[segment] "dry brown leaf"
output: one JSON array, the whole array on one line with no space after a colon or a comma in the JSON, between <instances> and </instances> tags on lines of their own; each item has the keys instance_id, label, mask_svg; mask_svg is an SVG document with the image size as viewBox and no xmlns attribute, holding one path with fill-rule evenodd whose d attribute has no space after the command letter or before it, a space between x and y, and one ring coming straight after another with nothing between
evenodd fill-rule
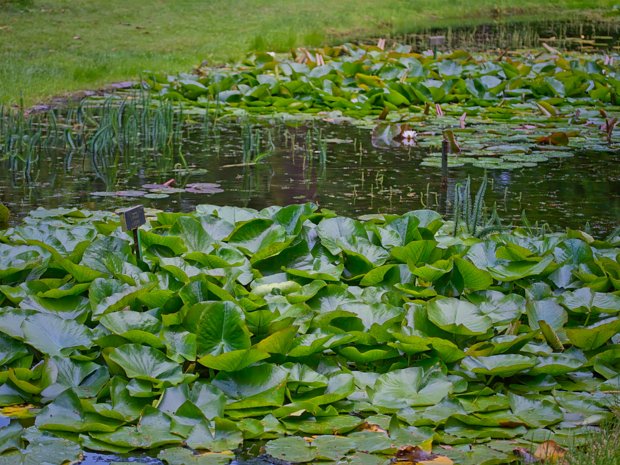
<instances>
[{"instance_id":1,"label":"dry brown leaf","mask_svg":"<svg viewBox=\"0 0 620 465\"><path fill-rule=\"evenodd\" d=\"M410 464L415 465L453 465L453 461L447 457L430 452L424 451L420 446L406 446L399 448L396 454L396 462L400 465Z\"/></svg>"},{"instance_id":2,"label":"dry brown leaf","mask_svg":"<svg viewBox=\"0 0 620 465\"><path fill-rule=\"evenodd\" d=\"M367 423L369 422L364 422L359 428L360 431L364 431L377 432L386 433L388 432L384 429L375 424Z\"/></svg>"},{"instance_id":3,"label":"dry brown leaf","mask_svg":"<svg viewBox=\"0 0 620 465\"><path fill-rule=\"evenodd\" d=\"M30 418L34 416L34 414L31 410L35 408L33 404L24 404L20 405L16 405L4 407L0 409L0 414L7 417L20 419L21 418Z\"/></svg>"},{"instance_id":4,"label":"dry brown leaf","mask_svg":"<svg viewBox=\"0 0 620 465\"><path fill-rule=\"evenodd\" d=\"M544 442L539 445L533 455L538 459L547 462L554 463L558 463L559 460L563 458L566 452L566 449L562 448L559 444L552 440L549 440Z\"/></svg>"},{"instance_id":5,"label":"dry brown leaf","mask_svg":"<svg viewBox=\"0 0 620 465\"><path fill-rule=\"evenodd\" d=\"M527 426L527 424L523 422L515 421L500 421L499 425L504 428L515 428L521 426Z\"/></svg>"},{"instance_id":6,"label":"dry brown leaf","mask_svg":"<svg viewBox=\"0 0 620 465\"><path fill-rule=\"evenodd\" d=\"M451 459L445 456L441 456L439 455L433 459L429 461L421 461L416 463L416 465L453 465L454 463Z\"/></svg>"}]
</instances>

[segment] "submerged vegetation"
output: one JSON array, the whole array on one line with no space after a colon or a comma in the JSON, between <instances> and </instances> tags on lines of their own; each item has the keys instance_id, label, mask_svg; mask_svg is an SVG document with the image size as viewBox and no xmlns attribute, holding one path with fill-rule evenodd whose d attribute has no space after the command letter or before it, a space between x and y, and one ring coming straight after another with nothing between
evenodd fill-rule
<instances>
[{"instance_id":1,"label":"submerged vegetation","mask_svg":"<svg viewBox=\"0 0 620 465\"><path fill-rule=\"evenodd\" d=\"M383 464L395 456L408 461L442 457L442 462L477 465L516 462L528 451L561 450L587 441L601 423L613 420L619 384L617 347L620 324L620 237L617 232L599 241L582 232L548 233L516 229L478 239L469 234L453 235L454 226L429 209L398 215L373 215L359 221L305 204L260 210L202 205L192 214L153 212L141 233L142 260L136 261L129 238L114 214L73 209L35 210L22 225L4 231L0 238L0 339L3 349L0 402L4 406L31 404L30 409L3 409L4 416L34 417L34 426L24 429L16 419L3 429L0 460L19 461L46 452L54 464L76 459L81 449L121 453L165 447L158 455L166 464L230 462L243 441L267 440L265 454L291 463L323 460ZM534 460L550 458L540 451ZM192 450L211 452L194 456Z\"/></svg>"}]
</instances>

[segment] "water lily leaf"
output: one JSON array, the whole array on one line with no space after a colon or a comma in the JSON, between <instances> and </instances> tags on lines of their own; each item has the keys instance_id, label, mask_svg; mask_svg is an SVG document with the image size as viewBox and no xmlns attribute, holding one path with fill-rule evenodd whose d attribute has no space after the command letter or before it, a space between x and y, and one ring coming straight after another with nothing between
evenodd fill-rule
<instances>
[{"instance_id":1,"label":"water lily leaf","mask_svg":"<svg viewBox=\"0 0 620 465\"><path fill-rule=\"evenodd\" d=\"M194 304L188 314L199 314L196 326L197 342L198 355L216 355L235 350L248 349L251 344L249 331L245 322L242 310L235 303L228 301L224 302L217 301L213 302L205 302Z\"/></svg>"},{"instance_id":2,"label":"water lily leaf","mask_svg":"<svg viewBox=\"0 0 620 465\"><path fill-rule=\"evenodd\" d=\"M372 346L367 349L364 347L347 346L336 349L338 353L347 359L356 363L367 363L399 357L399 352L394 349L377 346Z\"/></svg>"},{"instance_id":3,"label":"water lily leaf","mask_svg":"<svg viewBox=\"0 0 620 465\"><path fill-rule=\"evenodd\" d=\"M412 274L418 277L425 282L434 282L452 270L454 264L452 258L447 260L438 260L431 264L429 264L416 268L412 270Z\"/></svg>"},{"instance_id":4,"label":"water lily leaf","mask_svg":"<svg viewBox=\"0 0 620 465\"><path fill-rule=\"evenodd\" d=\"M0 429L0 453L4 453L7 451L20 449L21 445L21 440L23 429L19 422L10 422L8 425L4 426Z\"/></svg>"},{"instance_id":5,"label":"water lily leaf","mask_svg":"<svg viewBox=\"0 0 620 465\"><path fill-rule=\"evenodd\" d=\"M553 299L543 299L545 300L528 301L526 305L526 314L527 312L529 326L533 329L537 329L540 327L538 322L541 320L545 321L556 333L562 337L563 327L568 321L568 316L566 311Z\"/></svg>"},{"instance_id":6,"label":"water lily leaf","mask_svg":"<svg viewBox=\"0 0 620 465\"><path fill-rule=\"evenodd\" d=\"M553 376L558 376L575 371L582 367L586 360L566 353L563 354L551 354L546 357L540 356L536 365L530 370L529 374L533 375L546 374Z\"/></svg>"},{"instance_id":7,"label":"water lily leaf","mask_svg":"<svg viewBox=\"0 0 620 465\"><path fill-rule=\"evenodd\" d=\"M187 445L193 449L205 449L214 452L222 452L237 449L243 441L243 435L234 422L226 419L215 418L212 425L208 425L203 421L194 426L186 440Z\"/></svg>"},{"instance_id":8,"label":"water lily leaf","mask_svg":"<svg viewBox=\"0 0 620 465\"><path fill-rule=\"evenodd\" d=\"M183 240L184 244L188 251L194 251L208 253L212 250L214 241L213 237L206 231L201 222L197 219L189 217L179 217L170 230L171 234L178 236Z\"/></svg>"},{"instance_id":9,"label":"water lily leaf","mask_svg":"<svg viewBox=\"0 0 620 465\"><path fill-rule=\"evenodd\" d=\"M288 372L279 366L269 364L252 365L240 371L231 373L219 372L212 384L219 388L229 397L227 408L240 409L262 407L280 407L284 402L284 393Z\"/></svg>"},{"instance_id":10,"label":"water lily leaf","mask_svg":"<svg viewBox=\"0 0 620 465\"><path fill-rule=\"evenodd\" d=\"M437 261L443 253L437 249L437 242L433 240L419 240L410 242L404 246L392 248L391 255L398 260L408 264L413 270L416 266Z\"/></svg>"},{"instance_id":11,"label":"water lily leaf","mask_svg":"<svg viewBox=\"0 0 620 465\"><path fill-rule=\"evenodd\" d=\"M514 261L503 264L499 264L487 268L493 278L499 281L515 281L530 276L537 276L544 272L547 267L553 262L553 256L546 256L538 262L524 261Z\"/></svg>"},{"instance_id":12,"label":"water lily leaf","mask_svg":"<svg viewBox=\"0 0 620 465\"><path fill-rule=\"evenodd\" d=\"M440 299L436 299L428 303L427 308L428 316L429 320L442 329L455 334L466 335L474 335L485 334L492 327L493 323L489 317L483 314L477 306L468 302L452 298L444 298Z\"/></svg>"},{"instance_id":13,"label":"water lily leaf","mask_svg":"<svg viewBox=\"0 0 620 465\"><path fill-rule=\"evenodd\" d=\"M201 365L221 371L230 372L242 370L247 367L261 360L263 360L269 357L269 353L264 351L253 348L248 349L240 349L222 353L215 355L208 354L199 358L198 361Z\"/></svg>"},{"instance_id":14,"label":"water lily leaf","mask_svg":"<svg viewBox=\"0 0 620 465\"><path fill-rule=\"evenodd\" d=\"M13 361L21 358L29 354L28 348L23 344L16 340L11 337L9 337L2 333L0 333L0 366L3 366L7 365Z\"/></svg>"},{"instance_id":15,"label":"water lily leaf","mask_svg":"<svg viewBox=\"0 0 620 465\"><path fill-rule=\"evenodd\" d=\"M586 327L566 328L566 334L571 343L575 346L585 350L593 350L599 348L620 331L620 318L608 318Z\"/></svg>"},{"instance_id":16,"label":"water lily leaf","mask_svg":"<svg viewBox=\"0 0 620 465\"><path fill-rule=\"evenodd\" d=\"M269 455L277 459L293 463L302 463L314 461L317 456L317 452L316 448L312 446L301 437L292 436L290 437L285 437L269 441L265 446L265 452Z\"/></svg>"},{"instance_id":17,"label":"water lily leaf","mask_svg":"<svg viewBox=\"0 0 620 465\"><path fill-rule=\"evenodd\" d=\"M85 250L79 265L89 270L94 271L108 275L112 274L112 272L118 265L127 262L135 265L135 259L133 256L131 244L126 240L110 236L106 236L95 239ZM92 281L94 277L89 276L88 281Z\"/></svg>"},{"instance_id":18,"label":"water lily leaf","mask_svg":"<svg viewBox=\"0 0 620 465\"><path fill-rule=\"evenodd\" d=\"M313 214L318 208L316 204L310 203L303 203L305 204L289 205L279 209L272 217L274 221L284 227L287 234L298 234L305 219Z\"/></svg>"},{"instance_id":19,"label":"water lily leaf","mask_svg":"<svg viewBox=\"0 0 620 465\"><path fill-rule=\"evenodd\" d=\"M620 312L620 297L613 294L597 292L588 287L585 287L571 292L565 292L560 297L560 303L570 310L576 312L583 313L587 313L592 311L598 313L607 313L614 314Z\"/></svg>"},{"instance_id":20,"label":"water lily leaf","mask_svg":"<svg viewBox=\"0 0 620 465\"><path fill-rule=\"evenodd\" d=\"M216 183L191 183L186 186L185 191L188 192L198 194L212 194L224 192L224 190L220 188L220 185Z\"/></svg>"},{"instance_id":21,"label":"water lily leaf","mask_svg":"<svg viewBox=\"0 0 620 465\"><path fill-rule=\"evenodd\" d=\"M526 301L523 297L517 294L505 294L501 292L488 290L488 291L468 295L468 299L473 303L476 304L481 312L490 318L494 324L499 324L511 322L515 320L524 313Z\"/></svg>"},{"instance_id":22,"label":"water lily leaf","mask_svg":"<svg viewBox=\"0 0 620 465\"><path fill-rule=\"evenodd\" d=\"M6 464L17 465L37 465L75 462L81 458L81 447L75 442L39 432L32 433L30 428L25 435L29 443L25 449L20 451L17 456L8 455Z\"/></svg>"},{"instance_id":23,"label":"water lily leaf","mask_svg":"<svg viewBox=\"0 0 620 465\"><path fill-rule=\"evenodd\" d=\"M524 426L508 427L473 427L451 418L446 424L445 428L445 432L449 434L460 438L473 439L495 438L498 439L510 439L521 436L527 432L527 430Z\"/></svg>"},{"instance_id":24,"label":"water lily leaf","mask_svg":"<svg viewBox=\"0 0 620 465\"><path fill-rule=\"evenodd\" d=\"M92 339L91 332L87 327L71 320L66 320L50 314L34 314L26 318L21 325L24 336L25 342L45 354L58 356L67 355L76 349L86 349L90 348Z\"/></svg>"},{"instance_id":25,"label":"water lily leaf","mask_svg":"<svg viewBox=\"0 0 620 465\"><path fill-rule=\"evenodd\" d=\"M544 320L539 320L538 324L543 335L546 341L554 350L559 351L563 351L564 347L558 335L550 325Z\"/></svg>"},{"instance_id":26,"label":"water lily leaf","mask_svg":"<svg viewBox=\"0 0 620 465\"><path fill-rule=\"evenodd\" d=\"M173 447L164 449L158 454L158 458L168 465L228 465L234 458L234 454L230 453L197 453L185 448L175 448Z\"/></svg>"},{"instance_id":27,"label":"water lily leaf","mask_svg":"<svg viewBox=\"0 0 620 465\"><path fill-rule=\"evenodd\" d=\"M482 357L467 357L463 359L461 363L464 368L475 373L491 376L508 377L520 372L525 371L535 366L536 360L527 356L514 354L502 354Z\"/></svg>"},{"instance_id":28,"label":"water lily leaf","mask_svg":"<svg viewBox=\"0 0 620 465\"><path fill-rule=\"evenodd\" d=\"M390 343L388 344L395 347L407 354L414 354L426 351L430 349L436 351L440 359L447 363L452 363L461 359L465 356L462 350L455 344L449 340L438 337L432 337L412 335L406 335L395 333L391 333L399 343Z\"/></svg>"},{"instance_id":29,"label":"water lily leaf","mask_svg":"<svg viewBox=\"0 0 620 465\"><path fill-rule=\"evenodd\" d=\"M304 256L289 264L284 270L286 273L304 278L314 279L332 282L338 282L344 270L344 263L333 263L327 255L323 253L316 253Z\"/></svg>"},{"instance_id":30,"label":"water lily leaf","mask_svg":"<svg viewBox=\"0 0 620 465\"><path fill-rule=\"evenodd\" d=\"M490 274L486 271L478 268L470 262L459 257L455 257L454 261L463 279L464 287L471 290L476 291L488 289L492 285L493 280Z\"/></svg>"},{"instance_id":31,"label":"water lily leaf","mask_svg":"<svg viewBox=\"0 0 620 465\"><path fill-rule=\"evenodd\" d=\"M0 244L0 282L5 283L12 282L16 279L21 277L26 278L34 273L35 279L46 269L50 259L50 255L47 251L35 246L14 245ZM41 271L34 271L38 269Z\"/></svg>"},{"instance_id":32,"label":"water lily leaf","mask_svg":"<svg viewBox=\"0 0 620 465\"><path fill-rule=\"evenodd\" d=\"M100 319L101 324L113 333L123 337L132 342L149 345L156 348L162 348L166 345L158 336L161 326L161 321L145 312L123 311L116 312L106 314Z\"/></svg>"},{"instance_id":33,"label":"water lily leaf","mask_svg":"<svg viewBox=\"0 0 620 465\"><path fill-rule=\"evenodd\" d=\"M312 442L312 446L316 448L317 458L325 460L339 460L347 455L347 454L356 450L356 442L350 438L337 436L330 436L317 436Z\"/></svg>"},{"instance_id":34,"label":"water lily leaf","mask_svg":"<svg viewBox=\"0 0 620 465\"><path fill-rule=\"evenodd\" d=\"M43 408L36 418L35 424L39 429L44 430L74 432L113 432L123 424L121 422L93 413L88 413L84 411L77 395L69 389L61 394L50 404Z\"/></svg>"},{"instance_id":35,"label":"water lily leaf","mask_svg":"<svg viewBox=\"0 0 620 465\"><path fill-rule=\"evenodd\" d=\"M79 398L89 398L96 397L99 392L109 380L109 375L107 369L93 362L87 361L79 361L68 358L60 357L52 357L48 360L46 370L50 371L50 385L44 388L40 395L47 399L53 399L66 390L71 389Z\"/></svg>"},{"instance_id":36,"label":"water lily leaf","mask_svg":"<svg viewBox=\"0 0 620 465\"><path fill-rule=\"evenodd\" d=\"M288 354L289 357L298 358L304 358L316 353L320 353L329 348L338 346L354 340L356 337L349 335L336 335L315 333L311 333L299 337L293 342L293 346Z\"/></svg>"},{"instance_id":37,"label":"water lily leaf","mask_svg":"<svg viewBox=\"0 0 620 465\"><path fill-rule=\"evenodd\" d=\"M182 371L181 366L167 358L162 352L154 348L145 346L138 344L125 344L111 350L108 355L110 360L122 367L128 377L155 383L161 383L165 382L173 385L183 382L186 378Z\"/></svg>"},{"instance_id":38,"label":"water lily leaf","mask_svg":"<svg viewBox=\"0 0 620 465\"><path fill-rule=\"evenodd\" d=\"M238 248L248 255L252 255L263 249L266 249L280 242L282 249L286 246L286 233L283 227L267 219L257 218L240 225L235 228L228 239L228 243Z\"/></svg>"},{"instance_id":39,"label":"water lily leaf","mask_svg":"<svg viewBox=\"0 0 620 465\"><path fill-rule=\"evenodd\" d=\"M452 392L453 386L452 382L438 370L432 369L425 371L419 367L411 367L386 373L379 376L374 386L371 398L374 405L390 409L397 409L414 406L434 405Z\"/></svg>"},{"instance_id":40,"label":"water lily leaf","mask_svg":"<svg viewBox=\"0 0 620 465\"><path fill-rule=\"evenodd\" d=\"M131 396L127 388L128 382L120 377L118 376L111 379L110 384L110 390L111 406L115 412L121 413L126 421L132 421L139 417L145 406L150 404L153 401L149 398L139 398Z\"/></svg>"},{"instance_id":41,"label":"water lily leaf","mask_svg":"<svg viewBox=\"0 0 620 465\"><path fill-rule=\"evenodd\" d=\"M341 373L329 377L325 391L319 395L312 393L309 395L294 399L297 401L306 401L316 405L320 405L331 404L340 400L345 399L355 391L355 385L353 376L346 373Z\"/></svg>"},{"instance_id":42,"label":"water lily leaf","mask_svg":"<svg viewBox=\"0 0 620 465\"><path fill-rule=\"evenodd\" d=\"M97 278L92 283L89 290L89 294L93 315L96 319L107 313L117 311L129 306L138 298L142 295L147 293L151 288L155 286L155 283L145 287L131 286L122 283L114 279Z\"/></svg>"},{"instance_id":43,"label":"water lily leaf","mask_svg":"<svg viewBox=\"0 0 620 465\"><path fill-rule=\"evenodd\" d=\"M350 415L338 415L336 416L326 416L297 419L290 417L282 421L287 430L291 432L301 432L307 434L325 435L326 434L344 434L353 430L359 426L364 420Z\"/></svg>"},{"instance_id":44,"label":"water lily leaf","mask_svg":"<svg viewBox=\"0 0 620 465\"><path fill-rule=\"evenodd\" d=\"M541 401L530 399L509 392L508 396L511 409L516 416L520 419L528 426L538 428L547 426L558 423L563 420L564 416L559 408L556 404L546 401Z\"/></svg>"},{"instance_id":45,"label":"water lily leaf","mask_svg":"<svg viewBox=\"0 0 620 465\"><path fill-rule=\"evenodd\" d=\"M124 426L117 429L116 431L108 433L90 433L90 436L94 439L101 442L123 447L129 450L140 449L150 449L167 445L181 445L182 438L170 432L170 418L163 413L158 411L152 407L146 407L142 416L136 426Z\"/></svg>"}]
</instances>

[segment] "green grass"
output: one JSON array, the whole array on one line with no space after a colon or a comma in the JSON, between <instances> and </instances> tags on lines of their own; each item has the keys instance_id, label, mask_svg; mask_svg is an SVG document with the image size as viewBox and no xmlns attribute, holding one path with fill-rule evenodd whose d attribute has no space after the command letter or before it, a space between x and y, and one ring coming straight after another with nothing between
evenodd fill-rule
<instances>
[{"instance_id":1,"label":"green grass","mask_svg":"<svg viewBox=\"0 0 620 465\"><path fill-rule=\"evenodd\" d=\"M145 70L172 72L187 70L206 59L211 63L221 63L239 58L251 48L284 49L299 45L313 45L371 36L404 33L434 24L451 24L512 18L518 16L575 14L575 10L599 9L603 14L610 13L617 0L342 0L338 2L322 0L177 0L173 2L161 0L0 0L0 102L16 104L22 95L26 106L66 92L95 88L114 81L136 78Z\"/></svg>"},{"instance_id":2,"label":"green grass","mask_svg":"<svg viewBox=\"0 0 620 465\"><path fill-rule=\"evenodd\" d=\"M620 465L620 420L616 419L614 421L604 425L599 433L593 434L587 444L580 448L575 448L569 451L565 458L566 465Z\"/></svg>"}]
</instances>

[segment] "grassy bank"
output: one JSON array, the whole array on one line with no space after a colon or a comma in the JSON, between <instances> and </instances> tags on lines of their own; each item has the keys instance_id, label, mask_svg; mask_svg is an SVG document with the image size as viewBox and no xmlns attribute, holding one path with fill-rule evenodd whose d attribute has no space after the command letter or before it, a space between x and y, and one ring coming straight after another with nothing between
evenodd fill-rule
<instances>
[{"instance_id":1,"label":"grassy bank","mask_svg":"<svg viewBox=\"0 0 620 465\"><path fill-rule=\"evenodd\" d=\"M180 0L173 2L158 0L145 1L129 0L0 0L0 102L15 104L22 95L26 106L65 92L97 87L110 82L137 77L144 70L176 72L188 69L206 59L212 62L223 62L237 58L255 46L284 49L300 44L313 45L322 42L407 32L432 24L463 23L543 14L554 17L597 8L604 14L610 12L617 0L521 0L517 1L467 0L345 0L338 2L323 0Z\"/></svg>"}]
</instances>

